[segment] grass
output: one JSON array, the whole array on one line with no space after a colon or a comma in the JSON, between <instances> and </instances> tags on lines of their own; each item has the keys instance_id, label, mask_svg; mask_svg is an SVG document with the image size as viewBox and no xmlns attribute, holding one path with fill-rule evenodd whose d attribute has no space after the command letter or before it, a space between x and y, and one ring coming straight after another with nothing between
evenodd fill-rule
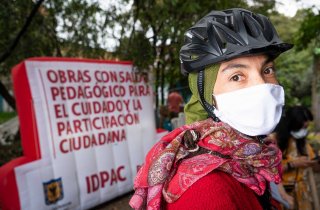
<instances>
[{"instance_id":1,"label":"grass","mask_svg":"<svg viewBox=\"0 0 320 210\"><path fill-rule=\"evenodd\" d=\"M11 119L17 115L16 112L0 112L0 124L1 124Z\"/></svg>"}]
</instances>

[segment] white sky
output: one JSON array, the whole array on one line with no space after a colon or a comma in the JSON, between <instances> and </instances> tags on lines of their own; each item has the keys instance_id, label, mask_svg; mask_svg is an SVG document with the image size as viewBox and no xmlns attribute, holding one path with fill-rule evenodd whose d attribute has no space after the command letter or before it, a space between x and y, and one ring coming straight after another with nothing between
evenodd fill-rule
<instances>
[{"instance_id":1,"label":"white sky","mask_svg":"<svg viewBox=\"0 0 320 210\"><path fill-rule=\"evenodd\" d=\"M302 0L298 1L294 0L278 0L276 6L277 10L287 16L293 17L296 13L298 9L305 8L310 8L310 7L314 6L319 9L320 9L320 0Z\"/></svg>"}]
</instances>

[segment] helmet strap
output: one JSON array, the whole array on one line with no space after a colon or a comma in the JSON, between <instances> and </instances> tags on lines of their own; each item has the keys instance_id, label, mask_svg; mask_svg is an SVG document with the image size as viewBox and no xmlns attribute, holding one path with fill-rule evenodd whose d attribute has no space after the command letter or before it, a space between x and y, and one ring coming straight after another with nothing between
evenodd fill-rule
<instances>
[{"instance_id":1,"label":"helmet strap","mask_svg":"<svg viewBox=\"0 0 320 210\"><path fill-rule=\"evenodd\" d=\"M214 114L214 110L216 109L213 105L209 104L205 99L204 94L204 85L205 79L204 74L204 70L202 70L198 72L197 83L197 87L200 98L200 101L202 105L211 118L216 122L220 122L220 119Z\"/></svg>"}]
</instances>

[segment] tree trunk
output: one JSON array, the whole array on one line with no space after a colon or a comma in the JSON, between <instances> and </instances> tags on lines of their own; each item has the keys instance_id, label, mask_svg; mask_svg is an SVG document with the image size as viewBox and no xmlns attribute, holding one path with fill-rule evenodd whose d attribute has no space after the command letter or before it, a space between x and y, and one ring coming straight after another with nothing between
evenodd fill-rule
<instances>
[{"instance_id":1,"label":"tree trunk","mask_svg":"<svg viewBox=\"0 0 320 210\"><path fill-rule=\"evenodd\" d=\"M165 72L164 74L165 69L165 65L163 65L163 62L165 62L165 60L159 60L160 79L161 98L161 105L163 106L165 101L164 94L165 76ZM164 36L162 40L161 39L162 44L160 45L160 49L158 57L160 59L164 59L165 57L165 50L166 46L165 44L167 39Z\"/></svg>"},{"instance_id":2,"label":"tree trunk","mask_svg":"<svg viewBox=\"0 0 320 210\"><path fill-rule=\"evenodd\" d=\"M313 111L315 127L316 131L320 131L320 55L314 55L313 71L312 90L312 111Z\"/></svg>"},{"instance_id":3,"label":"tree trunk","mask_svg":"<svg viewBox=\"0 0 320 210\"><path fill-rule=\"evenodd\" d=\"M164 83L165 78L163 77L165 77L164 72L164 68L162 65L161 70L161 77L160 75L161 79L160 81L161 83L160 82L161 88L161 105L164 105L165 100L164 95L164 85L165 81Z\"/></svg>"},{"instance_id":4,"label":"tree trunk","mask_svg":"<svg viewBox=\"0 0 320 210\"><path fill-rule=\"evenodd\" d=\"M0 94L5 100L9 105L9 106L15 110L16 110L15 100L14 98L9 92L2 82L0 80Z\"/></svg>"},{"instance_id":5,"label":"tree trunk","mask_svg":"<svg viewBox=\"0 0 320 210\"><path fill-rule=\"evenodd\" d=\"M156 100L155 98L156 102L156 110L158 110L159 106L159 98L158 91L159 83L160 73L158 67L156 70L155 86L155 92Z\"/></svg>"}]
</instances>

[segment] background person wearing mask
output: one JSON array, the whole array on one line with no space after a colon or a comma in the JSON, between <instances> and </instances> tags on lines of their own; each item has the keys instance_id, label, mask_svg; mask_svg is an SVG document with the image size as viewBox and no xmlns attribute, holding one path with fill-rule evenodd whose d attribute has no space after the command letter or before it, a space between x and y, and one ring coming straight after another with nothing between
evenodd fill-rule
<instances>
[{"instance_id":1,"label":"background person wearing mask","mask_svg":"<svg viewBox=\"0 0 320 210\"><path fill-rule=\"evenodd\" d=\"M289 108L279 123L275 130L275 134L279 147L283 154L283 173L282 182L284 187L289 194L294 197L296 204L296 209L310 210L313 209L311 189L307 180L307 168L318 164L318 160L312 160L316 157L311 146L307 143L308 127L309 123L314 119L311 113L306 107L300 106L295 106Z\"/></svg>"},{"instance_id":2,"label":"background person wearing mask","mask_svg":"<svg viewBox=\"0 0 320 210\"><path fill-rule=\"evenodd\" d=\"M145 163L137 175L134 186L136 191L130 202L131 206L136 209L144 208L151 209L255 209L271 209L270 194L267 188L270 181L278 183L281 179L279 174L281 159L281 151L273 144L266 143L265 138L275 127L279 121L284 103L284 92L282 87L278 85L273 60L279 55L293 46L282 42L269 19L261 14L255 14L247 10L235 8L222 11L213 11L201 19L185 33L185 42L180 51L181 64L183 73L188 75L189 85L193 95L185 108L187 125L176 129L161 139L151 150L147 155Z\"/></svg>"}]
</instances>

